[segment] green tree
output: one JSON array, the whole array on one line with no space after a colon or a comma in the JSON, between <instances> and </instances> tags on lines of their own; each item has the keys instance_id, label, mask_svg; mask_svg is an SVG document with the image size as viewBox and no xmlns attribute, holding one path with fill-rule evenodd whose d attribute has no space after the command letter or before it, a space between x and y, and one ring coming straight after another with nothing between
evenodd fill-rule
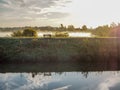
<instances>
[{"instance_id":1,"label":"green tree","mask_svg":"<svg viewBox=\"0 0 120 90\"><path fill-rule=\"evenodd\" d=\"M34 29L30 28L26 29L23 31L23 36L28 37L37 37L37 33Z\"/></svg>"},{"instance_id":2,"label":"green tree","mask_svg":"<svg viewBox=\"0 0 120 90\"><path fill-rule=\"evenodd\" d=\"M22 37L22 31L18 30L20 31L17 31L12 33L12 37Z\"/></svg>"},{"instance_id":3,"label":"green tree","mask_svg":"<svg viewBox=\"0 0 120 90\"><path fill-rule=\"evenodd\" d=\"M60 24L60 28L59 29L64 31L65 29L66 31L66 27L62 24Z\"/></svg>"},{"instance_id":4,"label":"green tree","mask_svg":"<svg viewBox=\"0 0 120 90\"><path fill-rule=\"evenodd\" d=\"M110 34L110 27L107 25L103 25L105 26L99 26L96 28L95 29L93 33L94 34L98 36L104 37L108 37Z\"/></svg>"},{"instance_id":5,"label":"green tree","mask_svg":"<svg viewBox=\"0 0 120 90\"><path fill-rule=\"evenodd\" d=\"M75 29L73 25L68 25L68 30L73 31Z\"/></svg>"},{"instance_id":6,"label":"green tree","mask_svg":"<svg viewBox=\"0 0 120 90\"><path fill-rule=\"evenodd\" d=\"M10 36L15 37L37 37L38 35L37 36L37 31L31 28L27 28L29 29L24 29L22 33L22 31L12 32L14 33Z\"/></svg>"},{"instance_id":7,"label":"green tree","mask_svg":"<svg viewBox=\"0 0 120 90\"><path fill-rule=\"evenodd\" d=\"M88 29L86 25L83 25L82 27L82 31L87 31Z\"/></svg>"},{"instance_id":8,"label":"green tree","mask_svg":"<svg viewBox=\"0 0 120 90\"><path fill-rule=\"evenodd\" d=\"M60 27L63 28L64 28L63 24L60 24Z\"/></svg>"},{"instance_id":9,"label":"green tree","mask_svg":"<svg viewBox=\"0 0 120 90\"><path fill-rule=\"evenodd\" d=\"M110 24L110 28L114 28L117 27L117 24L113 22Z\"/></svg>"}]
</instances>

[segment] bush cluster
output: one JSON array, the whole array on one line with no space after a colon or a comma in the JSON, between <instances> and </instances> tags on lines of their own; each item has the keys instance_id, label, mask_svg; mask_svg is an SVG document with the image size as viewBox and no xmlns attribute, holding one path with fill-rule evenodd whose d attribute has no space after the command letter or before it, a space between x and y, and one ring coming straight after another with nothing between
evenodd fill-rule
<instances>
[{"instance_id":1,"label":"bush cluster","mask_svg":"<svg viewBox=\"0 0 120 90\"><path fill-rule=\"evenodd\" d=\"M22 31L17 31L12 33L12 37L37 37L38 35L37 36L37 31L31 28L27 28L29 29L25 29Z\"/></svg>"}]
</instances>

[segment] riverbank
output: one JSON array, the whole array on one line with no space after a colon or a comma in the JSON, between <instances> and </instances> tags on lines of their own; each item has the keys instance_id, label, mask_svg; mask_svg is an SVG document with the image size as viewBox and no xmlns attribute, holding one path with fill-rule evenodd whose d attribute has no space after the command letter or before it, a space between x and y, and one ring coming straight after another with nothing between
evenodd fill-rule
<instances>
[{"instance_id":1,"label":"riverbank","mask_svg":"<svg viewBox=\"0 0 120 90\"><path fill-rule=\"evenodd\" d=\"M100 62L104 61L108 61L110 60L114 62L115 60L118 61L119 61L120 56L119 51L120 53L120 39L118 38L0 38L0 63L41 63L45 62L50 63L58 63L73 62L77 63L82 62L89 62L100 61Z\"/></svg>"}]
</instances>

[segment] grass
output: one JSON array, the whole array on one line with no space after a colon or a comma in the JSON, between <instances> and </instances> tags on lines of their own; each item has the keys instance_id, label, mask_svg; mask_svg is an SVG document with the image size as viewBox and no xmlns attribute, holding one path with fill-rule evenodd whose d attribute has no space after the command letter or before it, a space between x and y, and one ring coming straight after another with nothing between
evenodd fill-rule
<instances>
[{"instance_id":1,"label":"grass","mask_svg":"<svg viewBox=\"0 0 120 90\"><path fill-rule=\"evenodd\" d=\"M52 62L78 62L76 63L83 62L87 62L102 61L115 60L119 60L120 39L118 38L0 38L0 62L9 63L31 63Z\"/></svg>"}]
</instances>

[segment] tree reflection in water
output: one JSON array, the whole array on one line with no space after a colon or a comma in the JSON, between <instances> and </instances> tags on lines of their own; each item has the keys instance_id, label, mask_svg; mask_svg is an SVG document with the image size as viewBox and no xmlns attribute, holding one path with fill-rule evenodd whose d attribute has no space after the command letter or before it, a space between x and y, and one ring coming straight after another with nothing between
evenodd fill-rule
<instances>
[{"instance_id":1,"label":"tree reflection in water","mask_svg":"<svg viewBox=\"0 0 120 90\"><path fill-rule=\"evenodd\" d=\"M50 76L51 74L51 72L59 72L57 73L62 74L62 72L82 72L82 74L86 77L88 76L89 72L93 72L97 71L97 72L101 71L99 72L106 71L113 71L120 70L120 69L119 65L120 66L118 61L111 58L111 59L103 61L86 62L74 63L53 63L45 64L47 63L42 64L44 63L40 64L34 64L36 65L32 64L20 64L16 65L14 63L14 65L12 64L0 65L0 72L3 73L14 72L12 73L17 72L26 72L28 73L33 72L32 75L32 77L36 77L34 76L36 75L40 72L48 72L43 74L45 75L43 76Z\"/></svg>"}]
</instances>

